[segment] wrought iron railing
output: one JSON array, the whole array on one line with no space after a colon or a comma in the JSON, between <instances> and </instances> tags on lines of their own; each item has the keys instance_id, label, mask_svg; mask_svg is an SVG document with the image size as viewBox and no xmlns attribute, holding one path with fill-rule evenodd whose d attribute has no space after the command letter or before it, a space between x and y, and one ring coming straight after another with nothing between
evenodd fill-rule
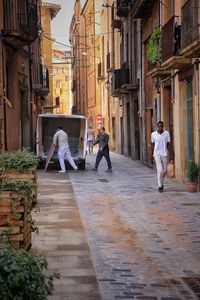
<instances>
[{"instance_id":1,"label":"wrought iron railing","mask_svg":"<svg viewBox=\"0 0 200 300\"><path fill-rule=\"evenodd\" d=\"M184 48L199 37L200 29L200 20L199 22L200 8L199 1L195 0L190 0L185 3L181 10L181 23L182 27L181 38L182 42L181 44L181 48Z\"/></svg>"},{"instance_id":2,"label":"wrought iron railing","mask_svg":"<svg viewBox=\"0 0 200 300\"><path fill-rule=\"evenodd\" d=\"M112 53L108 52L107 57L106 61L107 59L107 69L108 71L111 67L111 54Z\"/></svg>"},{"instance_id":3,"label":"wrought iron railing","mask_svg":"<svg viewBox=\"0 0 200 300\"><path fill-rule=\"evenodd\" d=\"M173 56L178 54L181 47L181 28L179 24L179 18L174 16L162 27L161 41L162 47L162 62L166 61L168 59Z\"/></svg>"},{"instance_id":4,"label":"wrought iron railing","mask_svg":"<svg viewBox=\"0 0 200 300\"><path fill-rule=\"evenodd\" d=\"M98 66L98 71L97 69L98 73L98 77L97 77L99 80L103 78L103 72L102 67L102 63L99 63Z\"/></svg>"},{"instance_id":5,"label":"wrought iron railing","mask_svg":"<svg viewBox=\"0 0 200 300\"><path fill-rule=\"evenodd\" d=\"M38 21L37 6L32 4L29 4L27 0L3 0L4 24L4 32L17 32L22 34L24 33L29 34L29 37L38 35L38 25L37 27Z\"/></svg>"},{"instance_id":6,"label":"wrought iron railing","mask_svg":"<svg viewBox=\"0 0 200 300\"><path fill-rule=\"evenodd\" d=\"M49 72L46 66L39 63L33 63L32 68L32 76L33 84L35 88L41 90L43 88L49 89Z\"/></svg>"}]
</instances>

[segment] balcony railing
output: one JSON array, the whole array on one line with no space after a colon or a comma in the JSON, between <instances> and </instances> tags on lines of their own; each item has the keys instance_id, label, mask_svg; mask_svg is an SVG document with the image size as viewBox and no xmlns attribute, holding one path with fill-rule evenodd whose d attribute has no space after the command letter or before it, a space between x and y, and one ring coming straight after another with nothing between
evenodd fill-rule
<instances>
[{"instance_id":1,"label":"balcony railing","mask_svg":"<svg viewBox=\"0 0 200 300\"><path fill-rule=\"evenodd\" d=\"M72 81L71 88L72 92L75 92L77 89L77 82L74 78Z\"/></svg>"},{"instance_id":2,"label":"balcony railing","mask_svg":"<svg viewBox=\"0 0 200 300\"><path fill-rule=\"evenodd\" d=\"M120 77L121 83L121 87L126 84L129 84L130 80L129 82L129 68L128 70L127 65L125 62L122 66L121 71L121 79Z\"/></svg>"},{"instance_id":3,"label":"balcony railing","mask_svg":"<svg viewBox=\"0 0 200 300\"><path fill-rule=\"evenodd\" d=\"M181 10L181 14L182 18L181 17L182 31L181 36L182 42L181 46L182 50L184 48L199 38L200 34L200 8L199 1L195 0L189 0L191 1L187 1L185 5L183 6Z\"/></svg>"},{"instance_id":4,"label":"balcony railing","mask_svg":"<svg viewBox=\"0 0 200 300\"><path fill-rule=\"evenodd\" d=\"M120 90L121 84L121 77L120 79L121 73L121 69L115 69L115 71L114 69L112 73L111 88L111 93L114 94L116 93L119 88Z\"/></svg>"},{"instance_id":5,"label":"balcony railing","mask_svg":"<svg viewBox=\"0 0 200 300\"><path fill-rule=\"evenodd\" d=\"M120 17L126 17L128 15L129 11L130 0L117 0L117 9L116 14Z\"/></svg>"},{"instance_id":6,"label":"balcony railing","mask_svg":"<svg viewBox=\"0 0 200 300\"><path fill-rule=\"evenodd\" d=\"M102 63L99 63L98 66L98 71L97 69L98 74L97 75L97 79L99 80L103 79L103 72L102 67Z\"/></svg>"},{"instance_id":7,"label":"balcony railing","mask_svg":"<svg viewBox=\"0 0 200 300\"><path fill-rule=\"evenodd\" d=\"M107 55L107 70L108 72L111 68L111 55L110 51Z\"/></svg>"},{"instance_id":8,"label":"balcony railing","mask_svg":"<svg viewBox=\"0 0 200 300\"><path fill-rule=\"evenodd\" d=\"M111 91L114 96L118 96L118 94L123 93L122 87L127 84L129 84L129 69L124 66L123 65L121 69L117 69L113 70L112 74L112 78Z\"/></svg>"},{"instance_id":9,"label":"balcony railing","mask_svg":"<svg viewBox=\"0 0 200 300\"><path fill-rule=\"evenodd\" d=\"M178 23L178 17L172 17L162 28L162 41L161 39L162 47L162 60L163 62L172 57L173 56L178 55L181 47L181 28L179 24Z\"/></svg>"},{"instance_id":10,"label":"balcony railing","mask_svg":"<svg viewBox=\"0 0 200 300\"><path fill-rule=\"evenodd\" d=\"M47 95L49 92L49 72L47 68L43 65L38 63L34 63L32 69L33 87L35 91L37 94L42 96Z\"/></svg>"},{"instance_id":11,"label":"balcony railing","mask_svg":"<svg viewBox=\"0 0 200 300\"><path fill-rule=\"evenodd\" d=\"M29 4L27 0L3 0L4 27L2 31L5 40L14 46L20 48L33 42L38 36L38 20L37 5Z\"/></svg>"},{"instance_id":12,"label":"balcony railing","mask_svg":"<svg viewBox=\"0 0 200 300\"><path fill-rule=\"evenodd\" d=\"M41 83L43 87L49 88L49 72L45 65L40 64L40 77Z\"/></svg>"}]
</instances>

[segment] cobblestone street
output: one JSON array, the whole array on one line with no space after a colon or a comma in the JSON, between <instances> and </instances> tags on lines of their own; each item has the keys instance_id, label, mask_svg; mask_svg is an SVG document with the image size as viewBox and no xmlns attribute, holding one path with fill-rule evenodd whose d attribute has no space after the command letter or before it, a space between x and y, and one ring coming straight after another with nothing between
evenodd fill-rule
<instances>
[{"instance_id":1,"label":"cobblestone street","mask_svg":"<svg viewBox=\"0 0 200 300\"><path fill-rule=\"evenodd\" d=\"M106 164L103 159L98 173L91 171L94 165L95 155L88 156L86 170L75 174L71 170L66 174L58 174L51 170L46 174L39 172L39 184L47 178L53 178L60 186L66 186L66 179L69 175L67 186L72 183L74 194L71 191L71 197L75 197L82 220L90 250L91 258L98 282L101 295L104 300L124 299L179 300L200 299L200 198L199 193L188 193L184 184L177 183L167 178L163 194L157 192L155 171L144 166L138 162L117 154L112 154L113 173L105 173ZM59 209L60 201L56 206L57 198L54 187L49 186L49 194L54 193L54 208ZM69 297L67 287L62 297L54 299L83 299L78 297ZM59 223L59 219L53 220L53 214L48 220L50 226L55 222ZM37 215L39 227L43 217L40 211ZM63 197L63 202L69 198L68 192ZM39 195L39 205L42 205L43 197ZM96 300L99 296L91 295L90 299ZM67 245L71 238L66 236L65 243ZM45 235L49 235L47 226ZM53 243L56 251L56 239ZM39 235L39 239L46 239ZM45 205L50 208L52 204ZM36 248L41 248L39 243ZM63 226L63 234L66 226ZM78 284L75 290L79 290Z\"/></svg>"}]
</instances>

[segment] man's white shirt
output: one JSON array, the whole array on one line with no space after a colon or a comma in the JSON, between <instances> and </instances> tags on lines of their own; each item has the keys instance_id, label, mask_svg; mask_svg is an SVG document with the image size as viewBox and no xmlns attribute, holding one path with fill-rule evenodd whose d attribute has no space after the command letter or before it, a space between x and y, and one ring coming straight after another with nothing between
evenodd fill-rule
<instances>
[{"instance_id":1,"label":"man's white shirt","mask_svg":"<svg viewBox=\"0 0 200 300\"><path fill-rule=\"evenodd\" d=\"M164 130L162 134L161 134L156 131L152 132L151 137L151 142L154 143L155 143L153 156L159 155L163 156L167 156L167 143L171 142L170 141L170 135L168 131Z\"/></svg>"},{"instance_id":2,"label":"man's white shirt","mask_svg":"<svg viewBox=\"0 0 200 300\"><path fill-rule=\"evenodd\" d=\"M59 148L63 148L67 146L68 146L68 136L66 132L62 130L58 130L54 135L53 140L53 144L54 142L55 146L58 140L58 144Z\"/></svg>"},{"instance_id":3,"label":"man's white shirt","mask_svg":"<svg viewBox=\"0 0 200 300\"><path fill-rule=\"evenodd\" d=\"M87 134L87 140L89 141L93 141L94 139L94 131L92 129L88 129Z\"/></svg>"}]
</instances>

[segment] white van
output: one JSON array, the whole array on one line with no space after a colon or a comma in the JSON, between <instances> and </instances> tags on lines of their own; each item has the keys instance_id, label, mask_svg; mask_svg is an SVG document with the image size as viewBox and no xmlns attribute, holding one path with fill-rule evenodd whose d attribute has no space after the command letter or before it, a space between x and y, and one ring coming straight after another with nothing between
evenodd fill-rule
<instances>
[{"instance_id":1,"label":"white van","mask_svg":"<svg viewBox=\"0 0 200 300\"><path fill-rule=\"evenodd\" d=\"M72 157L79 169L85 169L86 150L87 142L87 120L85 116L75 115L48 114L38 114L37 127L36 137L37 145L37 155L40 160L41 164L43 164L46 162L47 154L48 149L50 148L53 141L53 136L56 131L58 126L62 126L64 131L68 134L69 145ZM58 162L57 148L56 148L50 162Z\"/></svg>"}]
</instances>

